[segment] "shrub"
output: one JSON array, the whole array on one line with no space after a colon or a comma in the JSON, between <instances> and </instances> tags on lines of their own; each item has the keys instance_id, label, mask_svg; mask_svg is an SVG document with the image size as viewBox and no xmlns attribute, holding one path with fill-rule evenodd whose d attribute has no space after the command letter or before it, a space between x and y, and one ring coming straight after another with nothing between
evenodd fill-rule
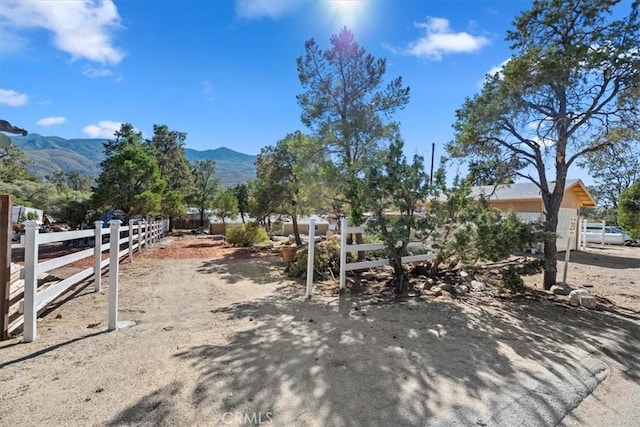
<instances>
[{"instance_id":1,"label":"shrub","mask_svg":"<svg viewBox=\"0 0 640 427\"><path fill-rule=\"evenodd\" d=\"M263 227L258 224L250 224L228 224L225 231L225 239L230 245L245 246L249 246L266 241L269 239L267 232Z\"/></svg>"},{"instance_id":2,"label":"shrub","mask_svg":"<svg viewBox=\"0 0 640 427\"><path fill-rule=\"evenodd\" d=\"M332 236L315 246L314 267L314 279L327 279L335 277L339 273L340 247L340 236ZM300 278L305 278L307 270L308 251L307 248L303 248L298 251L297 259L288 266L287 272L289 277Z\"/></svg>"},{"instance_id":3,"label":"shrub","mask_svg":"<svg viewBox=\"0 0 640 427\"><path fill-rule=\"evenodd\" d=\"M524 288L524 283L522 279L522 276L534 275L543 271L545 264L545 259L537 260L531 260L521 265L506 267L502 272L502 284L513 292L521 292Z\"/></svg>"}]
</instances>

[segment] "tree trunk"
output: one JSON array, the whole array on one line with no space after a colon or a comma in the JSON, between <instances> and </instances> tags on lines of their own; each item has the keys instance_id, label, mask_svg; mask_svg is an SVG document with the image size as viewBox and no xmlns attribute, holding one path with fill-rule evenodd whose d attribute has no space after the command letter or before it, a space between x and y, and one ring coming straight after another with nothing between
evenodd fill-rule
<instances>
[{"instance_id":1,"label":"tree trunk","mask_svg":"<svg viewBox=\"0 0 640 427\"><path fill-rule=\"evenodd\" d=\"M546 211L546 215L544 227L544 231L550 235L545 236L544 249L544 253L545 263L543 279L543 286L545 290L549 290L552 286L556 284L557 272L557 250L555 234L557 230L559 212L563 196L566 178L566 174L556 181L554 191L546 197L543 196Z\"/></svg>"},{"instance_id":2,"label":"tree trunk","mask_svg":"<svg viewBox=\"0 0 640 427\"><path fill-rule=\"evenodd\" d=\"M173 231L174 223L173 219L173 215L169 215L169 222L168 231L171 232Z\"/></svg>"},{"instance_id":3,"label":"tree trunk","mask_svg":"<svg viewBox=\"0 0 640 427\"><path fill-rule=\"evenodd\" d=\"M391 265L394 269L394 286L397 294L401 295L406 293L407 289L408 278L407 278L403 268L402 267L402 262L400 254L395 254L390 257L389 261Z\"/></svg>"},{"instance_id":4,"label":"tree trunk","mask_svg":"<svg viewBox=\"0 0 640 427\"><path fill-rule=\"evenodd\" d=\"M203 227L204 225L204 215L205 211L204 210L200 210L200 227Z\"/></svg>"},{"instance_id":5,"label":"tree trunk","mask_svg":"<svg viewBox=\"0 0 640 427\"><path fill-rule=\"evenodd\" d=\"M293 228L295 240L297 246L302 246L302 241L300 236L298 223L297 220L297 216L298 215L294 214L292 216Z\"/></svg>"}]
</instances>

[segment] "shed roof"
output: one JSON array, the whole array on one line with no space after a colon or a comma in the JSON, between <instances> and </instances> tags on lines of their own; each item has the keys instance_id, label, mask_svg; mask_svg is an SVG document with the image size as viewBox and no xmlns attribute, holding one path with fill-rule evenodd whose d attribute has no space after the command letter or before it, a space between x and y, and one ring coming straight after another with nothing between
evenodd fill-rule
<instances>
[{"instance_id":1,"label":"shed roof","mask_svg":"<svg viewBox=\"0 0 640 427\"><path fill-rule=\"evenodd\" d=\"M483 195L493 200L509 201L518 200L522 201L527 200L537 200L541 199L541 192L539 187L535 184L531 182L518 183L494 186L477 186L472 188L472 196L476 198ZM572 179L565 182L565 192L573 192L579 200L581 207L594 207L598 204L580 179ZM550 183L550 190L553 190L555 183Z\"/></svg>"}]
</instances>

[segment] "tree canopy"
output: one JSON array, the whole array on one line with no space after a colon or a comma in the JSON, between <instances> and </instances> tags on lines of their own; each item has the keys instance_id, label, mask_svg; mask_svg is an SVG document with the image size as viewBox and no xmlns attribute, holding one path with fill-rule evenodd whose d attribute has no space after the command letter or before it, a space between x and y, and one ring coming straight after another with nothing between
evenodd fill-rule
<instances>
[{"instance_id":1,"label":"tree canopy","mask_svg":"<svg viewBox=\"0 0 640 427\"><path fill-rule=\"evenodd\" d=\"M200 227L204 226L204 219L206 210L213 208L216 198L220 188L220 181L216 177L216 163L212 160L200 160L193 163L192 168L192 172L194 180L194 190L189 199L199 210L200 214Z\"/></svg>"},{"instance_id":2,"label":"tree canopy","mask_svg":"<svg viewBox=\"0 0 640 427\"><path fill-rule=\"evenodd\" d=\"M409 100L409 88L404 86L400 76L383 87L386 64L385 59L376 59L357 43L352 32L345 27L336 35L330 37L330 50L322 50L312 38L305 43L305 55L297 58L297 72L304 91L296 97L302 110L301 118L304 125L309 127L322 144L334 163L333 184L344 188L343 197L350 207L350 219L359 224L362 219L362 202L365 197L362 181L366 167L379 161L381 145L392 140L397 132L397 124L391 120L393 113L407 104Z\"/></svg>"},{"instance_id":3,"label":"tree canopy","mask_svg":"<svg viewBox=\"0 0 640 427\"><path fill-rule=\"evenodd\" d=\"M618 217L618 223L630 233L633 238L640 239L640 180L638 180L628 188L622 192L619 202Z\"/></svg>"},{"instance_id":4,"label":"tree canopy","mask_svg":"<svg viewBox=\"0 0 640 427\"><path fill-rule=\"evenodd\" d=\"M298 215L309 213L312 207L318 207L318 194L321 190L317 185L322 164L314 158L316 143L313 138L297 131L280 140L275 146L267 146L262 149L256 160L256 173L257 177L255 192L254 214L259 218L275 213L291 215L297 245L302 244L297 224Z\"/></svg>"},{"instance_id":5,"label":"tree canopy","mask_svg":"<svg viewBox=\"0 0 640 427\"><path fill-rule=\"evenodd\" d=\"M611 19L611 14L619 0L536 0L530 10L524 12L516 18L513 30L508 32L507 40L512 42L513 55L500 72L487 77L481 92L472 98L467 99L456 113L455 139L447 148L452 155L470 160L493 161L516 166L515 175L534 182L540 189L546 213L545 232L555 232L569 167L585 155L605 149L614 141L596 136L637 127L640 88L640 37L639 2L634 0L629 13L620 19ZM555 238L547 238L544 247L546 263L543 286L548 289L555 282L557 271Z\"/></svg>"},{"instance_id":6,"label":"tree canopy","mask_svg":"<svg viewBox=\"0 0 640 427\"><path fill-rule=\"evenodd\" d=\"M166 185L160 174L160 169L152 151L142 143L142 137L140 133L134 131L130 124L123 124L116 134L116 139L105 143L105 152L108 153L107 158L101 163L102 171L96 182L92 199L94 206L98 209L115 209L122 210L128 219L131 215L140 215L145 216L159 213L162 193Z\"/></svg>"}]
</instances>

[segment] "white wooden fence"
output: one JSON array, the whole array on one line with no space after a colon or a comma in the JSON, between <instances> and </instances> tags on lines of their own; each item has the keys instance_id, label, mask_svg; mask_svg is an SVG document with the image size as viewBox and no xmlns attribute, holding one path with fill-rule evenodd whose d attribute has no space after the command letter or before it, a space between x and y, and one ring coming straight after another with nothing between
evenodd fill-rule
<instances>
[{"instance_id":1,"label":"white wooden fence","mask_svg":"<svg viewBox=\"0 0 640 427\"><path fill-rule=\"evenodd\" d=\"M9 327L11 332L23 326L24 342L31 342L37 337L37 316L54 300L72 287L93 276L94 291L99 292L101 288L102 270L107 267L109 272L109 291L108 330L115 330L117 326L118 282L119 262L125 258L132 262L133 251L144 251L147 246L160 240L169 227L166 221L131 221L130 225L122 227L120 220L111 220L108 228L102 228L103 222L97 221L94 229L40 234L37 221L26 221L24 241L25 253L23 274L24 280L24 298L19 302L21 315ZM91 256L95 257L93 266L85 269L40 291L38 289L38 277L45 273ZM49 260L39 261L39 248L43 245L76 241L78 240L94 241L94 247ZM102 259L104 251L110 255L107 259ZM108 243L102 243L105 236L109 237Z\"/></svg>"},{"instance_id":2,"label":"white wooden fence","mask_svg":"<svg viewBox=\"0 0 640 427\"><path fill-rule=\"evenodd\" d=\"M349 234L363 234L367 228L362 226L356 227L347 227L347 221L344 217L341 221L341 239L340 262L340 289L345 289L346 285L346 272L350 271L366 269L389 265L389 258L382 258L374 260L347 263L347 252L371 251L385 249L385 243L347 244L347 238ZM406 256L401 258L402 264L432 260L434 257L431 252L426 254Z\"/></svg>"}]
</instances>

